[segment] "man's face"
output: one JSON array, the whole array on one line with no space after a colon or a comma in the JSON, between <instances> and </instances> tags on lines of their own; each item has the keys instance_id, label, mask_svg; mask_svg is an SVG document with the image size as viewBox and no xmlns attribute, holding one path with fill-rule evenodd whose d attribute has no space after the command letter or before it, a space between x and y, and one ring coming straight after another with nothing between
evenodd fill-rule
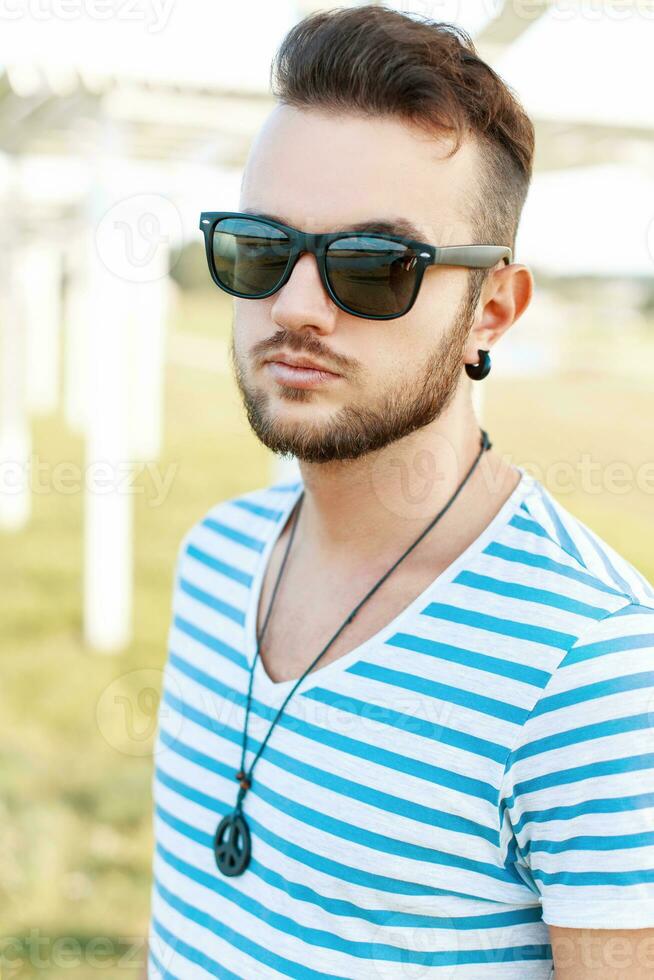
<instances>
[{"instance_id":1,"label":"man's face","mask_svg":"<svg viewBox=\"0 0 654 980\"><path fill-rule=\"evenodd\" d=\"M468 296L468 269L439 266L427 268L416 302L406 315L386 321L367 320L341 311L323 289L314 256L306 253L299 258L288 282L274 296L261 300L234 299L234 329L231 348L232 365L251 427L260 440L275 453L313 462L353 459L394 442L437 419L457 393L478 297ZM443 155L449 147L395 120L360 118L277 106L268 118L252 148L243 179L240 208L276 216L305 232L324 232L371 220L406 218L418 227L421 241L438 245L471 243L466 215L466 196L473 185L477 162L474 144L466 141L452 159ZM341 376L315 388L296 388L277 380L266 359L281 352L314 358Z\"/></svg>"}]
</instances>

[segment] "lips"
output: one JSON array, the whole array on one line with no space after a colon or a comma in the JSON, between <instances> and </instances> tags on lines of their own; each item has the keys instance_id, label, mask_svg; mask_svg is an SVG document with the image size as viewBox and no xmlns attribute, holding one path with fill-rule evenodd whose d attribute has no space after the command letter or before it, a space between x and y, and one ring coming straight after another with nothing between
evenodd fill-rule
<instances>
[{"instance_id":1,"label":"lips","mask_svg":"<svg viewBox=\"0 0 654 980\"><path fill-rule=\"evenodd\" d=\"M304 388L313 388L339 382L342 378L334 373L313 368L293 366L281 361L270 360L265 365L272 377L280 384L293 387Z\"/></svg>"},{"instance_id":2,"label":"lips","mask_svg":"<svg viewBox=\"0 0 654 980\"><path fill-rule=\"evenodd\" d=\"M281 354L276 356L271 357L268 361L284 364L294 368L301 368L318 371L335 375L337 373L324 366L307 358Z\"/></svg>"}]
</instances>

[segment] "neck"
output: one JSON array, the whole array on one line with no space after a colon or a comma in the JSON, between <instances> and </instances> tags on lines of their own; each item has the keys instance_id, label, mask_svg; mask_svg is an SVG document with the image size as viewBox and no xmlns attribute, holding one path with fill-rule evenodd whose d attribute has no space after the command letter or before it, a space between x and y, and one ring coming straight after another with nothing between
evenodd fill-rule
<instances>
[{"instance_id":1,"label":"neck","mask_svg":"<svg viewBox=\"0 0 654 980\"><path fill-rule=\"evenodd\" d=\"M472 467L481 449L481 429L470 404L462 408L455 403L431 424L384 448L359 459L318 464L299 461L305 492L297 530L298 544L304 553L325 563L351 571L387 560L389 554L398 553L411 543L449 501ZM471 514L492 513L495 498L498 509L517 483L519 474L491 451L484 452L472 475L444 516L427 535L433 543L444 536L464 541L467 527L475 527Z\"/></svg>"}]
</instances>

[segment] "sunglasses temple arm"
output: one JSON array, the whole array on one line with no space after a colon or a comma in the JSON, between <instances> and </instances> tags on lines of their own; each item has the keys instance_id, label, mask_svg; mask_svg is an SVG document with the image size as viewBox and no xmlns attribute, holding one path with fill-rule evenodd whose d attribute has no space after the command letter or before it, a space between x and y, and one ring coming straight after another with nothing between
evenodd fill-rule
<instances>
[{"instance_id":1,"label":"sunglasses temple arm","mask_svg":"<svg viewBox=\"0 0 654 980\"><path fill-rule=\"evenodd\" d=\"M477 268L490 268L502 259L508 265L512 260L512 250L507 246L481 245L474 245L470 246L448 246L435 248L434 264L440 264L462 266Z\"/></svg>"}]
</instances>

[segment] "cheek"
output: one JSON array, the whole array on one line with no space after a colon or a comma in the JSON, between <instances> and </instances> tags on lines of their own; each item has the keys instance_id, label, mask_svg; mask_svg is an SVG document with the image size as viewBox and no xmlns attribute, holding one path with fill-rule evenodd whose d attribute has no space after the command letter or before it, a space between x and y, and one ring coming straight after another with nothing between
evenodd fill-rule
<instances>
[{"instance_id":1,"label":"cheek","mask_svg":"<svg viewBox=\"0 0 654 980\"><path fill-rule=\"evenodd\" d=\"M439 322L447 323L451 321L453 313L458 307L466 291L467 277L467 269L460 267L442 267L429 267L425 272L419 294L414 308L419 316L424 316L427 311Z\"/></svg>"},{"instance_id":2,"label":"cheek","mask_svg":"<svg viewBox=\"0 0 654 980\"><path fill-rule=\"evenodd\" d=\"M417 337L415 333L399 324L406 318L400 318L395 325L392 321L380 322L374 330L367 334L364 341L348 349L343 345L345 355L360 363L360 369L356 384L363 389L373 389L378 392L397 387L398 380L412 377L423 356L423 347L424 339Z\"/></svg>"},{"instance_id":3,"label":"cheek","mask_svg":"<svg viewBox=\"0 0 654 980\"><path fill-rule=\"evenodd\" d=\"M235 348L239 354L247 354L253 346L269 340L273 337L276 331L275 326L270 317L271 300L262 300L254 301L235 297L234 301L233 322L234 342Z\"/></svg>"},{"instance_id":4,"label":"cheek","mask_svg":"<svg viewBox=\"0 0 654 980\"><path fill-rule=\"evenodd\" d=\"M380 324L382 336L377 337L377 349L374 356L377 373L387 378L412 377L433 349L439 332L438 317L426 316L423 312L413 309L403 317Z\"/></svg>"}]
</instances>

